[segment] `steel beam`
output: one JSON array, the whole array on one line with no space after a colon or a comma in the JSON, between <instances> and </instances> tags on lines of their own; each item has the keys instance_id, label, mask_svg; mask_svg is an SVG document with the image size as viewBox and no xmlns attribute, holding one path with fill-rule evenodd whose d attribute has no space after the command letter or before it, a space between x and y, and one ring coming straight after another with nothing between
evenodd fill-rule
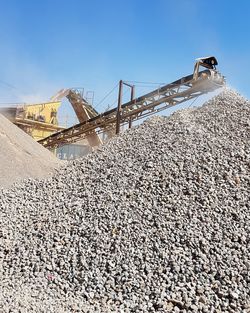
<instances>
[{"instance_id":1,"label":"steel beam","mask_svg":"<svg viewBox=\"0 0 250 313\"><path fill-rule=\"evenodd\" d=\"M75 142L86 137L93 131L100 133L111 126L116 124L116 133L119 133L121 125L131 125L132 120L139 120L145 117L156 113L168 108L197 97L210 91L212 91L223 86L208 80L201 80L194 83L191 74L178 80L153 91L143 96L134 99L134 88L131 87L131 98L129 102L122 104L122 91L124 82L120 80L119 87L118 106L115 108L88 120L88 121L73 126L60 132L54 134L38 142L49 148L54 148L67 143Z\"/></svg>"}]
</instances>

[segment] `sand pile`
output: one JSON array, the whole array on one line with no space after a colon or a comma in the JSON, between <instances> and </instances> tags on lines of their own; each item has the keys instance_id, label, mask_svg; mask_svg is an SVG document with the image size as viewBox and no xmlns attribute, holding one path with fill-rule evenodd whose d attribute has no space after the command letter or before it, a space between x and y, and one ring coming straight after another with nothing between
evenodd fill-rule
<instances>
[{"instance_id":1,"label":"sand pile","mask_svg":"<svg viewBox=\"0 0 250 313\"><path fill-rule=\"evenodd\" d=\"M28 135L4 117L5 116L0 115L0 187L9 187L14 183L29 178L41 178L46 176L56 168L59 164L59 160L51 153L46 149L37 143Z\"/></svg>"}]
</instances>

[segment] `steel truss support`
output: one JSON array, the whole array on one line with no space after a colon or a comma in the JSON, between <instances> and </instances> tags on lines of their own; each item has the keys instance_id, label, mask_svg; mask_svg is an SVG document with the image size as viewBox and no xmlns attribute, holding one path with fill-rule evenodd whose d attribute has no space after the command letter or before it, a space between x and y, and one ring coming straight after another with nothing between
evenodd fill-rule
<instances>
[{"instance_id":1,"label":"steel truss support","mask_svg":"<svg viewBox=\"0 0 250 313\"><path fill-rule=\"evenodd\" d=\"M218 84L210 79L200 79L196 81L193 80L193 75L189 75L174 82L166 85L138 98L134 98L134 86L128 84L122 81L119 84L119 88L118 105L116 109L113 109L90 119L82 123L78 124L54 134L38 142L48 148L52 149L65 144L72 143L85 138L94 131L98 133L112 129L116 124L116 133L119 133L121 125L128 124L131 128L132 121L139 120L147 116L151 115L189 100L197 97L208 92L213 91L223 86L222 84ZM123 105L122 102L122 94L123 84L131 88L131 100Z\"/></svg>"},{"instance_id":2,"label":"steel truss support","mask_svg":"<svg viewBox=\"0 0 250 313\"><path fill-rule=\"evenodd\" d=\"M135 90L135 86L121 80L119 82L119 88L118 101L116 121L116 134L119 134L120 130L121 122L122 106L122 102L123 88L123 84L131 89L131 93L130 100L131 102L134 98ZM131 128L132 124L132 116L129 121L129 128Z\"/></svg>"}]
</instances>

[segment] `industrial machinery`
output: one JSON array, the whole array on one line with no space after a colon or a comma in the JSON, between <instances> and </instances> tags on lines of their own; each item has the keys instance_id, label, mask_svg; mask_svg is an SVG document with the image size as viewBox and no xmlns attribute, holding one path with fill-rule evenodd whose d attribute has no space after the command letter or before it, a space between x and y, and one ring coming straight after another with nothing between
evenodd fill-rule
<instances>
[{"instance_id":1,"label":"industrial machinery","mask_svg":"<svg viewBox=\"0 0 250 313\"><path fill-rule=\"evenodd\" d=\"M98 112L88 103L87 99L83 96L84 92L82 89L78 88L72 88L68 89L63 89L61 90L55 95L51 98L51 101L58 101L65 97L68 99L71 104L80 123L86 122L88 120L97 116L98 116ZM88 134L85 139L86 139L91 147L95 146L99 146L102 143L98 135L94 132Z\"/></svg>"},{"instance_id":2,"label":"industrial machinery","mask_svg":"<svg viewBox=\"0 0 250 313\"><path fill-rule=\"evenodd\" d=\"M216 58L211 56L212 57L205 57L196 59L193 76L194 83L198 83L200 82L199 78L212 80L215 83L220 84L218 85L224 84L225 80L223 76L216 70L216 66L218 65ZM208 69L209 70L204 70L200 72L200 67L204 67Z\"/></svg>"},{"instance_id":3,"label":"industrial machinery","mask_svg":"<svg viewBox=\"0 0 250 313\"><path fill-rule=\"evenodd\" d=\"M49 102L36 104L20 104L13 107L4 107L0 109L0 113L6 117L12 122L27 133L32 136L35 140L39 140L49 136L54 133L65 128L58 126L57 113L58 109L61 103L58 101L53 101Z\"/></svg>"},{"instance_id":4,"label":"industrial machinery","mask_svg":"<svg viewBox=\"0 0 250 313\"><path fill-rule=\"evenodd\" d=\"M39 141L43 145L48 148L52 149L62 145L69 144L90 136L95 136L105 130L116 128L116 133L118 134L122 125L127 125L131 126L133 121L139 120L147 116L151 115L189 100L197 97L208 92L213 91L221 87L225 84L225 78L216 69L217 61L215 57L211 56L197 59L195 65L193 74L184 77L137 98L134 98L134 86L120 80L119 86L118 107L97 115L94 114L80 123L69 128L65 129ZM122 91L124 84L131 88L131 99L129 102L122 104ZM96 141L96 146L98 145L98 141Z\"/></svg>"},{"instance_id":5,"label":"industrial machinery","mask_svg":"<svg viewBox=\"0 0 250 313\"><path fill-rule=\"evenodd\" d=\"M94 110L94 109L83 96L83 89L77 89L61 89L56 95L51 98L49 102L34 104L18 104L13 106L0 108L0 112L12 122L31 136L36 140L40 140L54 133L64 129L65 127L59 126L57 115L63 97L67 97L73 108L80 123L83 122L98 115L98 112ZM98 136L93 133L86 138L91 146L99 145L101 142Z\"/></svg>"},{"instance_id":6,"label":"industrial machinery","mask_svg":"<svg viewBox=\"0 0 250 313\"><path fill-rule=\"evenodd\" d=\"M79 122L83 122L98 115L98 112L92 107L84 96L84 90L81 88L72 88L68 89L62 89L55 95L49 100L54 101L61 101L62 98L67 97L73 108L79 121Z\"/></svg>"}]
</instances>

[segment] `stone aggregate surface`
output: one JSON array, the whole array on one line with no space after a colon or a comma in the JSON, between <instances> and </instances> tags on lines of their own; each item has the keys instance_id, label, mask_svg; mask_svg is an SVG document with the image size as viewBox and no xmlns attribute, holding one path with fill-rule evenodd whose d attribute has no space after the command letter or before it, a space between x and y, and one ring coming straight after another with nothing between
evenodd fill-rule
<instances>
[{"instance_id":1,"label":"stone aggregate surface","mask_svg":"<svg viewBox=\"0 0 250 313\"><path fill-rule=\"evenodd\" d=\"M155 117L113 139L99 150L60 169L56 175L43 181L30 180L11 189L0 191L0 312L201 312L208 313L233 312L245 313L250 312L250 174L250 103L235 92L227 89L201 107L178 111L169 117Z\"/></svg>"}]
</instances>

